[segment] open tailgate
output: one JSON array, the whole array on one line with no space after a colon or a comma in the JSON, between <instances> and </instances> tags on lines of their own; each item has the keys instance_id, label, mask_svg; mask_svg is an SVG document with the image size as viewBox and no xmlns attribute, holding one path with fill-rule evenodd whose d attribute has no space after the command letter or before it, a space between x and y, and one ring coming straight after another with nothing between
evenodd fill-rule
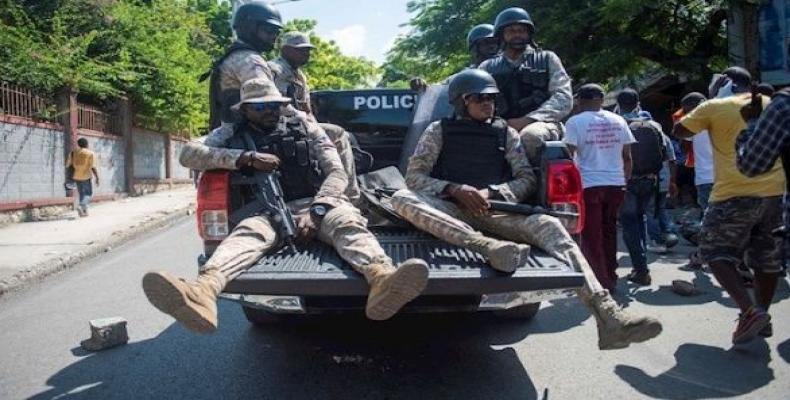
<instances>
[{"instance_id":1,"label":"open tailgate","mask_svg":"<svg viewBox=\"0 0 790 400\"><path fill-rule=\"evenodd\" d=\"M528 263L511 275L498 272L488 267L482 255L443 242L429 235L411 229L371 229L385 250L396 263L412 257L422 258L428 262L430 269L429 283L422 295L477 295L508 292L576 288L583 286L583 276L566 263L561 262L534 247ZM362 275L355 272L344 262L330 246L315 241L293 254L284 249L263 258L252 268L227 284L226 293L245 294L316 296L367 296L368 286Z\"/></svg>"}]
</instances>

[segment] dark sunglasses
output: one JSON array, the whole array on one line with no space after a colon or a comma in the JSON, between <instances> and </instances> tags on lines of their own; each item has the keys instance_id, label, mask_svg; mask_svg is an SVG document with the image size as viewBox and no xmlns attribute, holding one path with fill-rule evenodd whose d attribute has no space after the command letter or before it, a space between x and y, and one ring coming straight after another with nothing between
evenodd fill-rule
<instances>
[{"instance_id":1,"label":"dark sunglasses","mask_svg":"<svg viewBox=\"0 0 790 400\"><path fill-rule=\"evenodd\" d=\"M259 112L268 111L275 111L280 109L282 103L247 103L247 105L251 110Z\"/></svg>"},{"instance_id":2,"label":"dark sunglasses","mask_svg":"<svg viewBox=\"0 0 790 400\"><path fill-rule=\"evenodd\" d=\"M278 34L281 32L282 28L272 25L267 24L263 24L260 28L269 34Z\"/></svg>"},{"instance_id":3,"label":"dark sunglasses","mask_svg":"<svg viewBox=\"0 0 790 400\"><path fill-rule=\"evenodd\" d=\"M474 94L469 94L464 97L475 103L491 102L495 102L496 98L496 94L490 93L472 93Z\"/></svg>"}]
</instances>

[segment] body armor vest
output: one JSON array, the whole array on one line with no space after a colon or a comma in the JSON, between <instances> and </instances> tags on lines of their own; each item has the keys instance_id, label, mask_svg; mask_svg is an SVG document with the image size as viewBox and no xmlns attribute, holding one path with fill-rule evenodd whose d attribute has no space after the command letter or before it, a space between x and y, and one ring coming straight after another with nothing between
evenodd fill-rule
<instances>
[{"instance_id":1,"label":"body armor vest","mask_svg":"<svg viewBox=\"0 0 790 400\"><path fill-rule=\"evenodd\" d=\"M220 67L225 60L236 51L252 51L258 53L253 47L245 43L236 41L227 50L223 56L213 63L211 69L200 77L199 81L202 82L210 77L209 86L209 129L212 130L220 126L223 121L228 122L239 122L239 116L229 108L239 101L240 93L240 88L231 88L226 90L227 93L222 93L220 86Z\"/></svg>"},{"instance_id":2,"label":"body armor vest","mask_svg":"<svg viewBox=\"0 0 790 400\"><path fill-rule=\"evenodd\" d=\"M443 119L441 123L443 145L436 163L430 175L431 177L460 184L466 184L482 190L492 184L500 184L512 180L512 173L510 165L505 157L506 147L507 123L501 119L496 119L491 123L484 123L463 119L457 120Z\"/></svg>"},{"instance_id":3,"label":"body armor vest","mask_svg":"<svg viewBox=\"0 0 790 400\"><path fill-rule=\"evenodd\" d=\"M305 125L299 121L291 121L281 118L279 126L268 134L254 131L245 123L238 124L233 135L228 142L228 148L254 151L272 154L281 159L279 170L281 176L280 183L284 192L285 200L288 201L315 196L323 180L316 156L312 152ZM243 202L246 203L255 199L250 193L243 193ZM241 167L241 173L251 175L255 171L250 167Z\"/></svg>"},{"instance_id":4,"label":"body armor vest","mask_svg":"<svg viewBox=\"0 0 790 400\"><path fill-rule=\"evenodd\" d=\"M550 98L549 87L550 80L549 61L549 53L540 49L526 55L525 61L518 65L513 67L503 54L492 60L486 69L494 78L501 93L497 98L496 107L497 115L506 119L522 117L539 108L541 104Z\"/></svg>"}]
</instances>

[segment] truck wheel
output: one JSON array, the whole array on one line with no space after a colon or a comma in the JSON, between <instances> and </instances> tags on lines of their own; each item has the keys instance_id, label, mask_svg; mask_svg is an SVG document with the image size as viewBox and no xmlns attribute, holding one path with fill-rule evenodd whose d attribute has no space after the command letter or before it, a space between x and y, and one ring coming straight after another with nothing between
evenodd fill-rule
<instances>
[{"instance_id":1,"label":"truck wheel","mask_svg":"<svg viewBox=\"0 0 790 400\"><path fill-rule=\"evenodd\" d=\"M264 310L246 306L242 306L243 311L246 318L249 322L256 326L270 325L276 323L281 322L282 319L280 315L269 312Z\"/></svg>"},{"instance_id":2,"label":"truck wheel","mask_svg":"<svg viewBox=\"0 0 790 400\"><path fill-rule=\"evenodd\" d=\"M499 318L511 320L515 320L528 321L535 317L538 312L540 307L540 303L531 303L504 310L498 310L493 312L494 315Z\"/></svg>"}]
</instances>

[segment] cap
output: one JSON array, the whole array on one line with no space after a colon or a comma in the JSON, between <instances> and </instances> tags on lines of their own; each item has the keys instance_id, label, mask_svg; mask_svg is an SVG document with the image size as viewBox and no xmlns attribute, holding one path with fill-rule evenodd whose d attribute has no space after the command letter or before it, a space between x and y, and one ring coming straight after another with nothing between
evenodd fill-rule
<instances>
[{"instance_id":1,"label":"cap","mask_svg":"<svg viewBox=\"0 0 790 400\"><path fill-rule=\"evenodd\" d=\"M577 91L576 96L581 99L603 99L605 93L603 88L598 84L593 83L589 83L581 86Z\"/></svg>"},{"instance_id":2,"label":"cap","mask_svg":"<svg viewBox=\"0 0 790 400\"><path fill-rule=\"evenodd\" d=\"M283 35L281 40L282 46L287 46L297 48L315 48L315 46L311 44L309 37L307 34L300 32L288 32Z\"/></svg>"},{"instance_id":3,"label":"cap","mask_svg":"<svg viewBox=\"0 0 790 400\"><path fill-rule=\"evenodd\" d=\"M234 110L239 110L242 104L257 103L291 103L290 99L281 95L280 91L276 87L271 81L265 78L255 78L244 82L241 88L241 101L231 107Z\"/></svg>"},{"instance_id":4,"label":"cap","mask_svg":"<svg viewBox=\"0 0 790 400\"><path fill-rule=\"evenodd\" d=\"M630 88L626 88L619 92L616 99L617 103L623 105L636 105L639 101L639 95L637 91Z\"/></svg>"}]
</instances>

